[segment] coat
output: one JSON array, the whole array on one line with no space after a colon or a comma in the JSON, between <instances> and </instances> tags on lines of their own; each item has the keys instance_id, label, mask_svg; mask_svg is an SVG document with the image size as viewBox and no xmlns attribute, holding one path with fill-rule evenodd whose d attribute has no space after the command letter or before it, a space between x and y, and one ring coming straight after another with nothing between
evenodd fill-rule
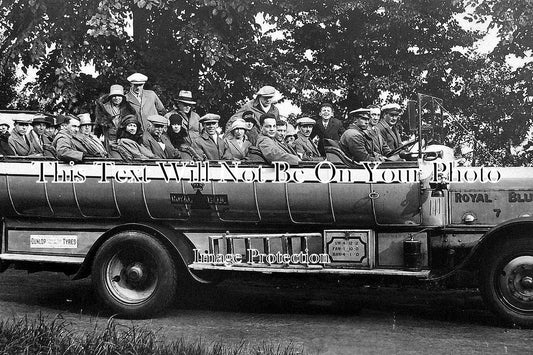
<instances>
[{"instance_id":1,"label":"coat","mask_svg":"<svg viewBox=\"0 0 533 355\"><path fill-rule=\"evenodd\" d=\"M156 158L167 159L179 159L180 157L179 151L173 146L170 140L166 134L162 134L159 141L165 145L164 151L158 141L148 132L144 132L143 137L143 141L142 145L149 149Z\"/></svg>"},{"instance_id":2,"label":"coat","mask_svg":"<svg viewBox=\"0 0 533 355\"><path fill-rule=\"evenodd\" d=\"M259 134L257 142L257 146L265 158L270 163L277 161L283 161L288 163L291 165L297 165L300 160L298 156L293 154L289 153L289 147L282 145L274 139L262 134Z\"/></svg>"},{"instance_id":3,"label":"coat","mask_svg":"<svg viewBox=\"0 0 533 355\"><path fill-rule=\"evenodd\" d=\"M230 138L232 139L226 139L225 141L232 156L234 160L242 160L247 156L249 147L252 145L250 141L246 140L240 142L243 142L240 145L238 140L234 138Z\"/></svg>"},{"instance_id":4,"label":"coat","mask_svg":"<svg viewBox=\"0 0 533 355\"><path fill-rule=\"evenodd\" d=\"M15 155L9 144L8 140L10 136L10 134L11 133L7 132L4 134L0 134L0 155L5 155L9 156L11 155Z\"/></svg>"},{"instance_id":5,"label":"coat","mask_svg":"<svg viewBox=\"0 0 533 355\"><path fill-rule=\"evenodd\" d=\"M311 139L318 135L319 140L318 143L318 148L320 155L325 156L324 142L324 138L333 140L338 142L345 130L343 123L339 120L333 117L332 116L329 120L327 127L325 127L322 119L317 120L316 124L313 127L312 132L310 136Z\"/></svg>"},{"instance_id":6,"label":"coat","mask_svg":"<svg viewBox=\"0 0 533 355\"><path fill-rule=\"evenodd\" d=\"M16 156L28 156L35 155L39 154L26 135L21 135L14 129L8 139L9 146Z\"/></svg>"},{"instance_id":7,"label":"coat","mask_svg":"<svg viewBox=\"0 0 533 355\"><path fill-rule=\"evenodd\" d=\"M136 111L127 100L124 99L118 108L118 113L114 112L111 99L107 93L96 101L95 118L95 122L97 126L102 131L104 138L104 147L112 156L115 151L117 144L117 132L123 117L132 114L136 115Z\"/></svg>"},{"instance_id":8,"label":"coat","mask_svg":"<svg viewBox=\"0 0 533 355\"><path fill-rule=\"evenodd\" d=\"M375 127L371 127L367 129L367 132L372 139L374 144L374 151L378 154L384 156L388 156L391 151L392 151L387 144L384 139L381 135L379 129Z\"/></svg>"},{"instance_id":9,"label":"coat","mask_svg":"<svg viewBox=\"0 0 533 355\"><path fill-rule=\"evenodd\" d=\"M120 138L117 142L117 149L122 159L128 162L135 160L155 159L156 157L149 149L139 144L133 140L128 138Z\"/></svg>"},{"instance_id":10,"label":"coat","mask_svg":"<svg viewBox=\"0 0 533 355\"><path fill-rule=\"evenodd\" d=\"M270 113L274 115L277 121L279 118L279 111L277 107L273 104L271 106L268 112L263 111L260 103L257 97L253 100L249 101L242 106L234 115L232 115L226 124L225 128L225 132L228 133L230 132L230 128L233 122L238 119L242 118L242 114L247 111L251 111L254 113L254 117L256 121L257 126L260 127L260 116L266 113Z\"/></svg>"},{"instance_id":11,"label":"coat","mask_svg":"<svg viewBox=\"0 0 533 355\"><path fill-rule=\"evenodd\" d=\"M361 130L358 126L352 125L342 134L339 145L344 152L352 159L357 162L366 161L375 161L380 160L378 155L375 153L374 144L372 139L367 132Z\"/></svg>"},{"instance_id":12,"label":"coat","mask_svg":"<svg viewBox=\"0 0 533 355\"><path fill-rule=\"evenodd\" d=\"M155 92L150 90L144 90L143 88L141 95L140 100L134 95L129 90L126 94L126 98L127 102L131 105L137 114L142 130L146 132L148 127L148 122L147 118L152 115L161 114L159 115L164 115L166 112L165 108L161 101Z\"/></svg>"},{"instance_id":13,"label":"coat","mask_svg":"<svg viewBox=\"0 0 533 355\"><path fill-rule=\"evenodd\" d=\"M194 142L194 146L199 154L205 156L205 160L231 160L233 159L228 147L223 139L219 136L217 136L217 142L215 143L210 135L204 131Z\"/></svg>"},{"instance_id":14,"label":"coat","mask_svg":"<svg viewBox=\"0 0 533 355\"><path fill-rule=\"evenodd\" d=\"M298 132L298 137L294 142L296 150L299 156L304 160L310 161L317 160L323 160L323 159L317 147L309 138L305 136L300 132Z\"/></svg>"},{"instance_id":15,"label":"coat","mask_svg":"<svg viewBox=\"0 0 533 355\"><path fill-rule=\"evenodd\" d=\"M402 145L402 141L399 133L397 127L392 127L387 123L381 119L375 127L377 128L388 146L392 151L396 149Z\"/></svg>"},{"instance_id":16,"label":"coat","mask_svg":"<svg viewBox=\"0 0 533 355\"><path fill-rule=\"evenodd\" d=\"M28 135L28 138L30 142L34 147L37 153L43 154L44 156L51 157L56 157L56 152L52 145L52 141L49 136L45 134L39 135L33 130L31 130Z\"/></svg>"},{"instance_id":17,"label":"coat","mask_svg":"<svg viewBox=\"0 0 533 355\"><path fill-rule=\"evenodd\" d=\"M77 150L74 144L72 135L65 129L63 129L58 132L53 141L52 144L56 150L58 159L68 162L72 161L75 162L80 162L83 160L84 154L82 151Z\"/></svg>"},{"instance_id":18,"label":"coat","mask_svg":"<svg viewBox=\"0 0 533 355\"><path fill-rule=\"evenodd\" d=\"M77 133L76 135L72 136L72 142L76 150L82 151L84 154L84 156L93 157L108 157L109 155L105 149L103 145L98 139L93 136L89 135L85 135L81 133Z\"/></svg>"}]
</instances>

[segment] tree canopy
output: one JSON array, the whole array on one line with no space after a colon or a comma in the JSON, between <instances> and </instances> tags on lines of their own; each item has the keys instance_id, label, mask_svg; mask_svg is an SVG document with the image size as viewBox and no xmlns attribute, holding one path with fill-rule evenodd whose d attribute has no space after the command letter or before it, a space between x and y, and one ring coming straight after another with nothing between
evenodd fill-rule
<instances>
[{"instance_id":1,"label":"tree canopy","mask_svg":"<svg viewBox=\"0 0 533 355\"><path fill-rule=\"evenodd\" d=\"M388 100L402 101L421 92L443 98L451 112L465 119L464 123L493 154L499 163L517 163L508 156L509 147L522 143L531 124L531 86L532 64L513 72L505 62L507 54L522 56L532 49L531 28L532 10L528 0L512 1L488 0L263 0L4 0L0 15L1 74L13 73L16 66L25 72L30 66L38 69L36 80L27 85L27 95L20 94L11 100L11 104L57 112L61 111L80 112L92 109L94 100L114 83L127 84L125 77L138 70L146 75L167 106L182 88L191 90L198 99L198 112L218 112L226 119L262 85L273 85L286 97L302 108L304 113L314 115L321 101L331 101L336 105L338 117L347 110L382 101L385 94ZM474 44L484 33L464 29L457 20L468 11L472 21L498 27L500 41L492 53L483 56L473 52ZM94 65L98 78L79 72L87 64ZM465 139L461 134L455 134L453 140ZM14 84L2 81L4 87Z\"/></svg>"}]
</instances>

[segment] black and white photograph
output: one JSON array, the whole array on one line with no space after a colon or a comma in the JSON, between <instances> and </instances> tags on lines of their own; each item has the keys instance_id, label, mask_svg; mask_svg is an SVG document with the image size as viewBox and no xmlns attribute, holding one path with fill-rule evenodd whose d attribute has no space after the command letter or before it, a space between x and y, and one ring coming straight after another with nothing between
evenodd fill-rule
<instances>
[{"instance_id":1,"label":"black and white photograph","mask_svg":"<svg viewBox=\"0 0 533 355\"><path fill-rule=\"evenodd\" d=\"M0 0L0 354L177 354L190 355L481 354L524 354L531 353L533 314L533 0Z\"/></svg>"}]
</instances>

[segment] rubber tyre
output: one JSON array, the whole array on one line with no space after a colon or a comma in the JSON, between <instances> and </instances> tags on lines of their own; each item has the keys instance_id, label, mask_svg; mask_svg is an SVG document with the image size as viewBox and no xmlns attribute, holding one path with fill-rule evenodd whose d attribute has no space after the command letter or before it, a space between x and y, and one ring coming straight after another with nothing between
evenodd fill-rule
<instances>
[{"instance_id":1,"label":"rubber tyre","mask_svg":"<svg viewBox=\"0 0 533 355\"><path fill-rule=\"evenodd\" d=\"M533 238L515 238L506 241L490 249L483 263L480 274L480 290L483 298L488 307L506 323L526 327L533 327Z\"/></svg>"},{"instance_id":2,"label":"rubber tyre","mask_svg":"<svg viewBox=\"0 0 533 355\"><path fill-rule=\"evenodd\" d=\"M144 318L152 316L162 311L175 299L178 282L178 274L176 264L167 248L158 240L154 237L138 231L128 231L117 234L102 244L96 255L92 267L92 282L101 300L119 316L129 318Z\"/></svg>"}]
</instances>

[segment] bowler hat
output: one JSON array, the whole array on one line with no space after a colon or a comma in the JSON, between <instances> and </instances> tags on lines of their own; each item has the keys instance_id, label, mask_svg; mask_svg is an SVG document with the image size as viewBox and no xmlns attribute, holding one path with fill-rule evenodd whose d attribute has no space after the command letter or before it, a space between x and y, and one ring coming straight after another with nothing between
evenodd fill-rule
<instances>
[{"instance_id":1,"label":"bowler hat","mask_svg":"<svg viewBox=\"0 0 533 355\"><path fill-rule=\"evenodd\" d=\"M201 117L199 121L200 123L204 124L210 122L217 122L220 120L220 116L216 114L208 113L207 114Z\"/></svg>"},{"instance_id":2,"label":"bowler hat","mask_svg":"<svg viewBox=\"0 0 533 355\"><path fill-rule=\"evenodd\" d=\"M131 75L126 79L131 83L134 84L144 84L148 79L149 78L145 75L140 73L135 73Z\"/></svg>"},{"instance_id":3,"label":"bowler hat","mask_svg":"<svg viewBox=\"0 0 533 355\"><path fill-rule=\"evenodd\" d=\"M192 93L191 91L181 90L179 93L177 100L179 102L180 102L191 105L195 105L196 103L193 99Z\"/></svg>"}]
</instances>

